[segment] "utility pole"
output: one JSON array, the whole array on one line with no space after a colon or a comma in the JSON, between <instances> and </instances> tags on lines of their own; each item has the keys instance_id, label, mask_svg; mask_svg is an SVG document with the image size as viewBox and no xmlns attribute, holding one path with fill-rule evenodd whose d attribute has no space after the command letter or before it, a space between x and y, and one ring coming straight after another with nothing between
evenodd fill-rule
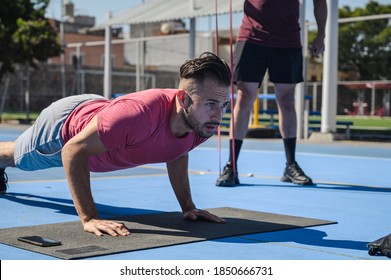
<instances>
[{"instance_id":1,"label":"utility pole","mask_svg":"<svg viewBox=\"0 0 391 280\"><path fill-rule=\"evenodd\" d=\"M66 95L66 83L65 78L66 80L65 71L65 38L64 23L65 7L63 1L64 0L61 0L61 10L60 29L60 36L61 52L60 56L61 64L61 91L63 99Z\"/></svg>"}]
</instances>

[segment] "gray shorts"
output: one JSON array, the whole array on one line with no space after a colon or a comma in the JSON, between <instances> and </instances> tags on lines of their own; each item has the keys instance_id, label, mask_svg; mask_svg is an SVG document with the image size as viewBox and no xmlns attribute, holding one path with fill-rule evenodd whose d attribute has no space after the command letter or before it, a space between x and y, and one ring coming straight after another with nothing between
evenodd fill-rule
<instances>
[{"instance_id":1,"label":"gray shorts","mask_svg":"<svg viewBox=\"0 0 391 280\"><path fill-rule=\"evenodd\" d=\"M17 138L14 153L14 159L16 167L22 170L30 171L62 166L61 151L64 144L62 137L62 128L64 123L71 112L80 104L90 100L105 98L101 96L93 94L84 94L80 95L70 96L59 100L53 103L43 110L33 125L29 128Z\"/></svg>"}]
</instances>

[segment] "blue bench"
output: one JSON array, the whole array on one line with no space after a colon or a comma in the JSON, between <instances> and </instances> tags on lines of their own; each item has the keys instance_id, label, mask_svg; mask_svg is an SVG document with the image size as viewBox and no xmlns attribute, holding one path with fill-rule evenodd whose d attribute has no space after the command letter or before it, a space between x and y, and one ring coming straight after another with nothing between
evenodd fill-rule
<instances>
[{"instance_id":1,"label":"blue bench","mask_svg":"<svg viewBox=\"0 0 391 280\"><path fill-rule=\"evenodd\" d=\"M305 102L306 100L305 109L305 114L308 114L305 118L306 125L305 126L305 132L306 130L308 135L309 128L309 124L316 125L320 125L322 121L318 120L309 120L307 116L321 116L321 111L309 111L309 106L308 101L313 97L309 96L305 96ZM269 122L268 127L278 130L278 125L273 124L276 120L274 116L279 114L277 109L267 109L269 110L260 109L259 112L260 115L265 114L269 115L271 117L269 119L258 117L259 122ZM350 121L337 121L336 124L338 126L345 126L345 135L346 139L350 139L350 127L354 123ZM222 119L220 126L225 129L228 129L230 126L230 118L226 114ZM258 94L258 98L261 100L275 100L275 94ZM113 99L124 95L124 93L117 93L112 95ZM227 109L227 114L231 114L230 108ZM233 97L236 98L236 93ZM222 132L227 133L227 130Z\"/></svg>"},{"instance_id":2,"label":"blue bench","mask_svg":"<svg viewBox=\"0 0 391 280\"><path fill-rule=\"evenodd\" d=\"M124 95L126 95L126 93L116 93L112 94L112 99L114 99L120 97Z\"/></svg>"},{"instance_id":3,"label":"blue bench","mask_svg":"<svg viewBox=\"0 0 391 280\"><path fill-rule=\"evenodd\" d=\"M352 121L336 121L336 125L339 126L343 126L345 129L345 138L349 140L351 136L350 131L350 126L354 125ZM309 120L309 124L321 125L321 121L319 120Z\"/></svg>"},{"instance_id":4,"label":"blue bench","mask_svg":"<svg viewBox=\"0 0 391 280\"><path fill-rule=\"evenodd\" d=\"M350 130L350 126L354 125L352 121L336 121L336 125L339 126L343 126L345 129L345 138L349 140L351 136ZM230 118L228 117L223 117L222 121L220 125L222 127L228 129L230 126ZM314 125L321 125L321 121L319 120L309 120L308 123ZM275 125L271 123L267 126L270 128L278 129L278 125ZM262 122L268 122L271 120L264 118L259 118L259 121Z\"/></svg>"}]
</instances>

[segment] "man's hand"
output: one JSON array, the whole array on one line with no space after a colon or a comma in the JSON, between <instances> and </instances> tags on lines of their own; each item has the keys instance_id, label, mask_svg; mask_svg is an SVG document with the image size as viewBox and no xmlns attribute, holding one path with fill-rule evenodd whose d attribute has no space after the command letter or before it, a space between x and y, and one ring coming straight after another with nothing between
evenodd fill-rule
<instances>
[{"instance_id":1,"label":"man's hand","mask_svg":"<svg viewBox=\"0 0 391 280\"><path fill-rule=\"evenodd\" d=\"M323 53L325 49L324 41L324 37L318 35L314 40L311 45L310 47L310 51L313 56L317 57Z\"/></svg>"},{"instance_id":2,"label":"man's hand","mask_svg":"<svg viewBox=\"0 0 391 280\"><path fill-rule=\"evenodd\" d=\"M225 223L225 220L205 210L195 209L194 209L184 212L183 216L186 220L190 220L194 221L199 219L201 218L202 219L216 223Z\"/></svg>"},{"instance_id":3,"label":"man's hand","mask_svg":"<svg viewBox=\"0 0 391 280\"><path fill-rule=\"evenodd\" d=\"M105 234L104 233L108 234L112 236L126 236L130 235L130 232L123 223L119 223L114 221L97 219L91 219L90 221L83 223L84 231L88 232L93 233L98 236L102 236Z\"/></svg>"}]
</instances>

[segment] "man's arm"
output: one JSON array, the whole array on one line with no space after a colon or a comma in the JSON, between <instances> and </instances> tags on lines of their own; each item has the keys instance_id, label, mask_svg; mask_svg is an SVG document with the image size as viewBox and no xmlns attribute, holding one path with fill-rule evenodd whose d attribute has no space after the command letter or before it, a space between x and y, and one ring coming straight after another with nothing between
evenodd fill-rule
<instances>
[{"instance_id":1,"label":"man's arm","mask_svg":"<svg viewBox=\"0 0 391 280\"><path fill-rule=\"evenodd\" d=\"M327 5L326 0L313 0L314 10L314 14L317 25L317 29L318 29L316 37L312 43L311 48L311 53L316 56L324 52L324 48L325 29L327 18Z\"/></svg>"},{"instance_id":2,"label":"man's arm","mask_svg":"<svg viewBox=\"0 0 391 280\"><path fill-rule=\"evenodd\" d=\"M201 218L214 222L219 223L225 222L223 219L204 210L197 209L193 201L191 196L190 185L188 175L188 154L186 154L174 161L167 163L167 169L169 178L173 189L178 201L180 205L185 219L194 220Z\"/></svg>"},{"instance_id":3,"label":"man's arm","mask_svg":"<svg viewBox=\"0 0 391 280\"><path fill-rule=\"evenodd\" d=\"M69 187L72 195L75 208L83 225L85 231L93 233L99 236L103 235L104 232L114 236L122 235L123 236L130 234L128 230L123 224L107 220L102 220L98 219L98 213L93 200L90 183L90 173L88 161L88 157L107 151L104 146L99 137L97 130L97 117L94 117L88 125L77 135L68 141L64 146L62 150L62 160Z\"/></svg>"}]
</instances>

